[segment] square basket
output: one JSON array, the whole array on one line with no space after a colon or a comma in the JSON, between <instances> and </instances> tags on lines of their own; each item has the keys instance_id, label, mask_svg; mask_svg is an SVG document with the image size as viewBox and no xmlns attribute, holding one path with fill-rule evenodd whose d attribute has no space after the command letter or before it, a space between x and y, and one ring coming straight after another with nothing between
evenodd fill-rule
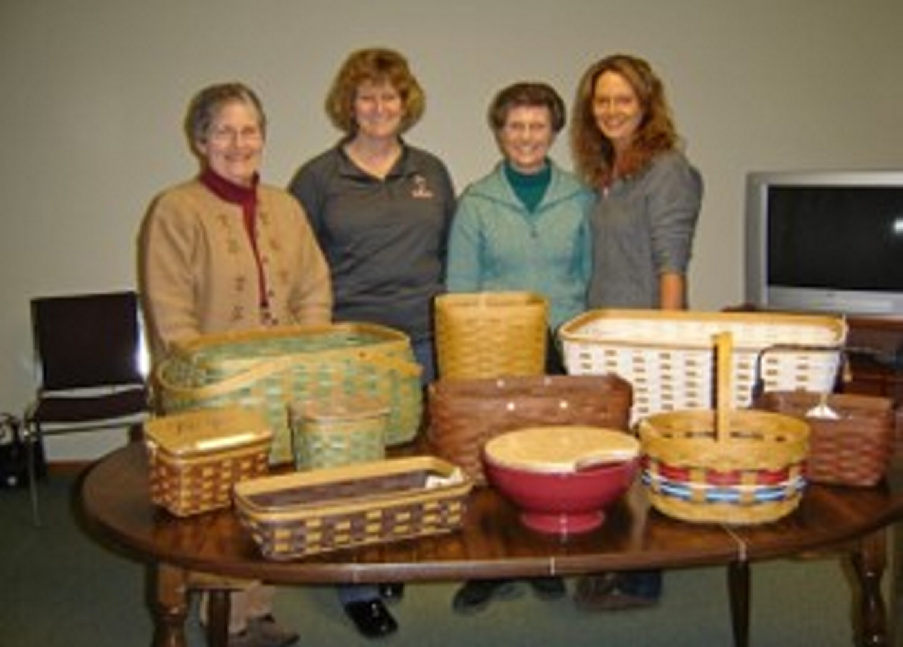
<instances>
[{"instance_id":1,"label":"square basket","mask_svg":"<svg viewBox=\"0 0 903 647\"><path fill-rule=\"evenodd\" d=\"M838 376L847 327L843 319L836 317L763 313L626 310L591 310L564 324L559 330L565 364L569 374L616 374L630 381L634 392L633 423L645 416L663 411L713 408L713 335L729 331L733 339L731 405L736 408L748 407L755 389L772 391L801 389L817 392L831 392Z\"/></svg>"},{"instance_id":2,"label":"square basket","mask_svg":"<svg viewBox=\"0 0 903 647\"><path fill-rule=\"evenodd\" d=\"M152 502L167 509L176 516L188 516L231 506L232 488L236 482L265 474L268 469L268 457L272 434L261 413L234 407L220 409L196 411L151 419L144 424L145 443L149 459L150 493Z\"/></svg>"},{"instance_id":3,"label":"square basket","mask_svg":"<svg viewBox=\"0 0 903 647\"><path fill-rule=\"evenodd\" d=\"M250 532L264 557L274 560L288 560L331 551L451 532L460 528L472 483L458 468L433 456L396 459L260 478L241 482L235 486L235 506L241 522Z\"/></svg>"},{"instance_id":4,"label":"square basket","mask_svg":"<svg viewBox=\"0 0 903 647\"><path fill-rule=\"evenodd\" d=\"M852 394L831 394L823 396L801 391L766 392L754 402L756 409L781 413L803 420L810 426L810 454L805 468L808 481L827 484L864 487L874 486L884 477L893 456L894 444L894 421L893 403L889 398Z\"/></svg>"}]
</instances>

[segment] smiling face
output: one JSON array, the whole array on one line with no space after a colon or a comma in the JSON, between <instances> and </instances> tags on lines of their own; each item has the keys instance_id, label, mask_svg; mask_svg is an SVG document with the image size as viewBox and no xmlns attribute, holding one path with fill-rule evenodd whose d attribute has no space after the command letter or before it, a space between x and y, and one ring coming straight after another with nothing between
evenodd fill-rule
<instances>
[{"instance_id":1,"label":"smiling face","mask_svg":"<svg viewBox=\"0 0 903 647\"><path fill-rule=\"evenodd\" d=\"M364 81L358 86L354 96L353 107L354 120L357 126L357 135L365 138L378 139L396 138L400 134L402 121L405 111L404 102L398 90L389 82L382 82Z\"/></svg>"},{"instance_id":2,"label":"smiling face","mask_svg":"<svg viewBox=\"0 0 903 647\"><path fill-rule=\"evenodd\" d=\"M592 108L596 123L603 135L610 140L616 149L623 149L629 145L643 120L644 112L636 92L625 77L615 72L607 71L598 77L595 84Z\"/></svg>"},{"instance_id":3,"label":"smiling face","mask_svg":"<svg viewBox=\"0 0 903 647\"><path fill-rule=\"evenodd\" d=\"M550 110L544 106L516 106L509 110L505 122L496 134L503 154L516 171L526 174L537 173L544 168L549 151L556 137L552 127Z\"/></svg>"},{"instance_id":4,"label":"smiling face","mask_svg":"<svg viewBox=\"0 0 903 647\"><path fill-rule=\"evenodd\" d=\"M216 113L204 138L196 142L197 149L204 158L208 167L219 176L237 185L250 186L261 165L264 139L260 115L254 106L243 101L235 100L223 104Z\"/></svg>"}]
</instances>

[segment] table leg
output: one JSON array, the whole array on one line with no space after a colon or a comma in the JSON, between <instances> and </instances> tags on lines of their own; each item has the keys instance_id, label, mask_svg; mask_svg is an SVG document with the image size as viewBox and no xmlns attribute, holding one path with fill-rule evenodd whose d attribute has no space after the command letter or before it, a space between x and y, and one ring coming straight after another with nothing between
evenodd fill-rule
<instances>
[{"instance_id":1,"label":"table leg","mask_svg":"<svg viewBox=\"0 0 903 647\"><path fill-rule=\"evenodd\" d=\"M159 563L150 567L150 575L153 579L151 607L155 623L153 643L154 647L187 647L185 632L185 623L188 613L188 598L187 573L183 570L167 564Z\"/></svg>"},{"instance_id":2,"label":"table leg","mask_svg":"<svg viewBox=\"0 0 903 647\"><path fill-rule=\"evenodd\" d=\"M208 616L206 632L208 647L227 647L230 609L230 589L212 589L207 592L209 597L208 608Z\"/></svg>"},{"instance_id":3,"label":"table leg","mask_svg":"<svg viewBox=\"0 0 903 647\"><path fill-rule=\"evenodd\" d=\"M727 570L729 597L734 643L735 647L748 647L749 643L750 568L748 562L744 560L730 563Z\"/></svg>"},{"instance_id":4,"label":"table leg","mask_svg":"<svg viewBox=\"0 0 903 647\"><path fill-rule=\"evenodd\" d=\"M859 550L851 555L852 561L861 590L860 615L860 630L861 638L858 644L867 647L883 647L887 645L886 621L886 611L881 589L881 580L886 569L887 529L883 529L862 538L859 543Z\"/></svg>"}]
</instances>

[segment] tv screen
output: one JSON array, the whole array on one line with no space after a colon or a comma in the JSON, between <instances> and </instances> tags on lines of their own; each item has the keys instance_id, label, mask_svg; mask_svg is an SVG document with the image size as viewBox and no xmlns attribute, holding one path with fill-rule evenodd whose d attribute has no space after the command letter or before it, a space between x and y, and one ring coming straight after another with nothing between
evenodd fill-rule
<instances>
[{"instance_id":1,"label":"tv screen","mask_svg":"<svg viewBox=\"0 0 903 647\"><path fill-rule=\"evenodd\" d=\"M747 208L746 273L747 301L758 307L794 311L814 311L856 315L903 315L903 172L882 171L858 172L777 173L750 174L747 185Z\"/></svg>"}]
</instances>

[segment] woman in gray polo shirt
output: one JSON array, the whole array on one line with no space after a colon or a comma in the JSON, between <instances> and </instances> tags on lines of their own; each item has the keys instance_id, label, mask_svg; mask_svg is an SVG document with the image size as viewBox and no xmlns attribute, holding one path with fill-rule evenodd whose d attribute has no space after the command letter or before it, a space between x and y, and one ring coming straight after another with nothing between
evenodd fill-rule
<instances>
[{"instance_id":1,"label":"woman in gray polo shirt","mask_svg":"<svg viewBox=\"0 0 903 647\"><path fill-rule=\"evenodd\" d=\"M431 312L433 298L444 290L444 268L448 231L455 207L454 188L445 164L430 153L408 145L401 137L423 116L425 95L403 56L392 50L374 48L352 52L339 71L326 100L326 110L334 125L345 134L338 144L303 165L289 187L304 207L330 268L334 295L333 320L369 322L393 327L409 334L416 358L422 364L424 385L434 379ZM383 605L376 587L344 586L338 590L346 612L363 636L378 637L396 631L396 622Z\"/></svg>"},{"instance_id":2,"label":"woman in gray polo shirt","mask_svg":"<svg viewBox=\"0 0 903 647\"><path fill-rule=\"evenodd\" d=\"M701 177L681 151L662 83L646 61L633 56L617 54L603 59L588 67L578 86L571 124L572 148L577 173L596 191L596 201L590 217L593 245L593 268L587 298L589 308L627 308L686 309L687 273L703 189ZM661 594L661 573L655 570L581 578L577 587L577 602L586 608L611 609L653 604Z\"/></svg>"}]
</instances>

